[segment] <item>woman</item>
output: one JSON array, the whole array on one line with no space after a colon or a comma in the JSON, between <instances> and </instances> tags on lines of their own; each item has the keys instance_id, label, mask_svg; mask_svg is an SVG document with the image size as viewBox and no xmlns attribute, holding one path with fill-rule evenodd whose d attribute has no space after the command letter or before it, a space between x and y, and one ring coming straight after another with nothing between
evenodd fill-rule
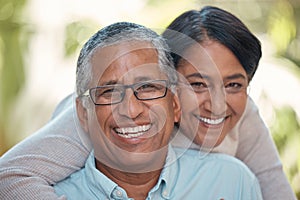
<instances>
[{"instance_id":1,"label":"woman","mask_svg":"<svg viewBox=\"0 0 300 200\"><path fill-rule=\"evenodd\" d=\"M235 16L223 10L213 7L206 7L199 11L189 11L176 18L168 27L170 31L166 31L162 34L168 41L174 56L174 61L181 78L178 91L182 106L182 118L179 128L189 139L193 139L194 143L208 150L223 152L236 156L249 166L259 179L263 193L264 199L295 199L283 172L282 167L275 147L262 121L258 116L258 112L251 101L246 105L247 99L247 87L256 70L261 55L259 42ZM0 184L0 194L6 199L57 199L53 190L49 185L62 180L70 174L82 167L89 152L88 141L77 135L78 129L75 125L73 115L72 98L68 97L55 112L55 117L40 131L11 150L1 159ZM182 145L182 138L175 137L173 142ZM246 107L246 112L242 113ZM39 145L39 150L35 147ZM37 163L32 165L27 163Z\"/></svg>"},{"instance_id":2,"label":"woman","mask_svg":"<svg viewBox=\"0 0 300 200\"><path fill-rule=\"evenodd\" d=\"M163 33L173 53L174 62L178 72L188 84L190 89L179 89L179 94L182 110L182 117L180 129L197 144L206 149L216 147L214 151L226 152L233 155L243 161L256 175L259 179L264 199L296 199L282 171L276 150L267 132L257 130L256 124L248 121L245 116L236 124L242 115L247 97L247 88L256 71L261 55L261 46L258 40L239 19L227 12L218 8L208 6L199 11L193 10L184 13L178 17L168 26L168 30ZM188 97L192 96L191 89L196 93L197 104ZM195 129L197 133L196 137L192 134ZM239 135L236 129L239 128Z\"/></svg>"}]
</instances>

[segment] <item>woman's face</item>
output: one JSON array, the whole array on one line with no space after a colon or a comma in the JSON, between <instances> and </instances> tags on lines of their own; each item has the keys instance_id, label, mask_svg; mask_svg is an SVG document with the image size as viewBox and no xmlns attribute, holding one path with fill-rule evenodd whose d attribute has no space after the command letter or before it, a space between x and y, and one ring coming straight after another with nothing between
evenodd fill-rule
<instances>
[{"instance_id":1,"label":"woman's face","mask_svg":"<svg viewBox=\"0 0 300 200\"><path fill-rule=\"evenodd\" d=\"M218 146L223 140L226 135L236 124L242 115L247 101L247 92L248 80L246 72L234 54L225 46L215 41L207 41L201 45L197 44L192 46L184 52L183 59L181 59L178 65L178 70L180 77L180 82L178 92L182 108L182 113L180 125L180 130L197 144L207 148Z\"/></svg>"}]
</instances>

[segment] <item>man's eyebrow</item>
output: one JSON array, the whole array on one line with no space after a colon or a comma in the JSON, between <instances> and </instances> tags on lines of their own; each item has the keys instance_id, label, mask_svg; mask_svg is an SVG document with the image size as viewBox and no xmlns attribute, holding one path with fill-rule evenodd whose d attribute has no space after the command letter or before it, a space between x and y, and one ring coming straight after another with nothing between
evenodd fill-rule
<instances>
[{"instance_id":1,"label":"man's eyebrow","mask_svg":"<svg viewBox=\"0 0 300 200\"><path fill-rule=\"evenodd\" d=\"M136 77L135 80L136 81L146 81L153 80L153 78L152 77L144 76L138 76L140 77Z\"/></svg>"},{"instance_id":2,"label":"man's eyebrow","mask_svg":"<svg viewBox=\"0 0 300 200\"><path fill-rule=\"evenodd\" d=\"M118 82L117 80L108 80L110 81L105 81L100 84L99 82L98 85L99 86L111 85L115 85L119 83Z\"/></svg>"},{"instance_id":3,"label":"man's eyebrow","mask_svg":"<svg viewBox=\"0 0 300 200\"><path fill-rule=\"evenodd\" d=\"M119 80L108 80L110 81L106 81L98 83L98 86L113 85L117 85L121 84L117 81ZM135 78L136 83L137 82L146 81L153 80L153 78L148 76L139 76Z\"/></svg>"}]
</instances>

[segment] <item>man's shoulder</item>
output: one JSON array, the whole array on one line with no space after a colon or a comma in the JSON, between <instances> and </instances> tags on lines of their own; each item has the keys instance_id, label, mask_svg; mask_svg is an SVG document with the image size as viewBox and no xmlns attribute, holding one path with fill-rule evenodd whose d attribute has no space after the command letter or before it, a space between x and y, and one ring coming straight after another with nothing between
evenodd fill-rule
<instances>
[{"instance_id":1,"label":"man's shoulder","mask_svg":"<svg viewBox=\"0 0 300 200\"><path fill-rule=\"evenodd\" d=\"M200 150L190 149L174 148L175 151L178 158L178 162L181 167L186 167L192 169L189 167L195 168L194 170L196 171L201 170L199 171L211 169L209 171L212 173L218 173L221 171L226 171L230 173L224 174L225 177L231 173L234 173L242 175L245 175L254 178L255 176L250 170L243 162L232 156L221 153L217 153L198 151Z\"/></svg>"},{"instance_id":2,"label":"man's shoulder","mask_svg":"<svg viewBox=\"0 0 300 200\"><path fill-rule=\"evenodd\" d=\"M173 196L177 199L182 199L186 198L191 199L245 199L253 199L252 197L260 196L259 186L256 178L252 172L248 168L245 164L231 156L219 153L214 153L200 152L199 150L174 148L177 156L177 162L176 160L178 170L176 184L173 190Z\"/></svg>"},{"instance_id":3,"label":"man's shoulder","mask_svg":"<svg viewBox=\"0 0 300 200\"><path fill-rule=\"evenodd\" d=\"M231 163L239 165L245 165L244 163L233 156L222 153L215 152L209 151L211 152L207 152L196 149L187 149L175 147L174 150L178 158L185 159L189 159L196 162L201 161L208 162L212 162L217 161L223 163Z\"/></svg>"},{"instance_id":4,"label":"man's shoulder","mask_svg":"<svg viewBox=\"0 0 300 200\"><path fill-rule=\"evenodd\" d=\"M82 190L88 191L88 188L86 187L85 174L85 170L84 168L72 174L67 178L57 183L54 187L56 194L61 195L65 195L69 197L75 197L81 195L81 192L78 192Z\"/></svg>"}]
</instances>

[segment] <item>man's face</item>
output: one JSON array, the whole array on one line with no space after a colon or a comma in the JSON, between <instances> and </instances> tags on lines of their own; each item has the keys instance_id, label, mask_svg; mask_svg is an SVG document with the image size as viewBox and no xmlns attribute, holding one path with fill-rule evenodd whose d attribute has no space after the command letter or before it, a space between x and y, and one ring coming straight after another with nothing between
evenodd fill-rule
<instances>
[{"instance_id":1,"label":"man's face","mask_svg":"<svg viewBox=\"0 0 300 200\"><path fill-rule=\"evenodd\" d=\"M96 159L105 164L120 170L129 170L136 171L142 169L146 169L145 166L157 159L158 155L164 162L164 157L169 139L173 129L174 121L178 121L179 116L178 99L168 90L166 96L161 98L143 101L139 100L135 97L131 88L126 88L124 99L119 103L111 105L93 105L85 112L80 112L79 115L87 115L87 120L83 125L88 130L94 146ZM127 42L116 45L114 45L99 49L94 54L91 61L92 65L93 78L89 88L108 85L129 85L146 81L157 80L167 80L167 76L160 71L158 64L158 56L156 51L149 43L143 42Z\"/></svg>"}]
</instances>

